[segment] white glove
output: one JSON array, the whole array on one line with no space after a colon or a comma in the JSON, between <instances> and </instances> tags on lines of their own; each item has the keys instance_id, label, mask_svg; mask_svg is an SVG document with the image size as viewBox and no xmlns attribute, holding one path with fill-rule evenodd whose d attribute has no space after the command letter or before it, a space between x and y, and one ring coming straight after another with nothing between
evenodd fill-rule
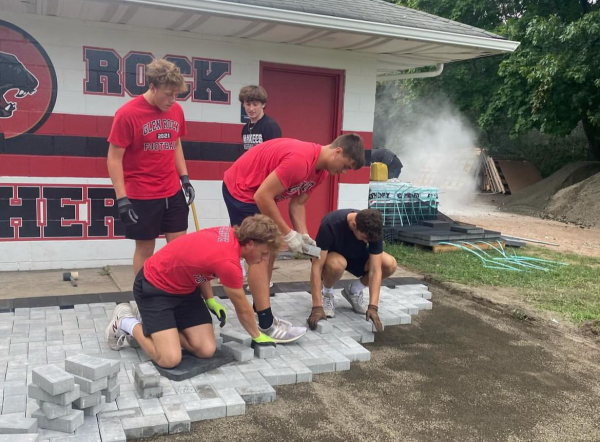
<instances>
[{"instance_id":1,"label":"white glove","mask_svg":"<svg viewBox=\"0 0 600 442\"><path fill-rule=\"evenodd\" d=\"M316 241L311 238L308 234L302 234L302 239L304 243L312 246L316 246L317 245Z\"/></svg>"},{"instance_id":2,"label":"white glove","mask_svg":"<svg viewBox=\"0 0 600 442\"><path fill-rule=\"evenodd\" d=\"M291 230L285 237L284 235L284 240L290 250L294 253L302 253L303 251L302 247L303 241L303 236L295 230Z\"/></svg>"}]
</instances>

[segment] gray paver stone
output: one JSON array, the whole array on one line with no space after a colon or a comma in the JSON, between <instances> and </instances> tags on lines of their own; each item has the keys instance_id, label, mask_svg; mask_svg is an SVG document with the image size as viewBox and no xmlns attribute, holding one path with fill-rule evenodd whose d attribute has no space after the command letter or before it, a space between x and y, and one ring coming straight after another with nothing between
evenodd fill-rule
<instances>
[{"instance_id":1,"label":"gray paver stone","mask_svg":"<svg viewBox=\"0 0 600 442\"><path fill-rule=\"evenodd\" d=\"M21 395L15 396L5 397L2 410L3 415L14 413L25 413L27 409L27 396Z\"/></svg>"},{"instance_id":2,"label":"gray paver stone","mask_svg":"<svg viewBox=\"0 0 600 442\"><path fill-rule=\"evenodd\" d=\"M276 393L272 386L267 383L265 385L261 385L257 386L252 385L249 387L240 387L236 388L236 390L244 400L248 404L258 404L272 402L276 399Z\"/></svg>"},{"instance_id":3,"label":"gray paver stone","mask_svg":"<svg viewBox=\"0 0 600 442\"><path fill-rule=\"evenodd\" d=\"M321 320L317 323L316 332L320 334L327 334L332 332L334 328L332 323L330 322Z\"/></svg>"},{"instance_id":4,"label":"gray paver stone","mask_svg":"<svg viewBox=\"0 0 600 442\"><path fill-rule=\"evenodd\" d=\"M105 403L105 398L101 396L101 401L99 404L89 407L83 409L85 417L86 416L95 416L100 412L104 410L106 404Z\"/></svg>"},{"instance_id":5,"label":"gray paver stone","mask_svg":"<svg viewBox=\"0 0 600 442\"><path fill-rule=\"evenodd\" d=\"M97 424L99 428L102 442L126 442L126 436L122 425L120 420L114 419L102 421Z\"/></svg>"},{"instance_id":6,"label":"gray paver stone","mask_svg":"<svg viewBox=\"0 0 600 442\"><path fill-rule=\"evenodd\" d=\"M106 389L110 389L117 385L118 381L118 375L116 374L113 375L108 377L107 380L107 385Z\"/></svg>"},{"instance_id":7,"label":"gray paver stone","mask_svg":"<svg viewBox=\"0 0 600 442\"><path fill-rule=\"evenodd\" d=\"M172 403L170 404L163 404L164 413L166 417L169 424L169 434L182 433L190 431L191 425L190 417L186 411L184 406L180 403Z\"/></svg>"},{"instance_id":8,"label":"gray paver stone","mask_svg":"<svg viewBox=\"0 0 600 442\"><path fill-rule=\"evenodd\" d=\"M156 415L152 416L131 418L126 418L121 421L126 437L134 439L145 437L152 437L157 435L168 434L168 421L164 415Z\"/></svg>"},{"instance_id":9,"label":"gray paver stone","mask_svg":"<svg viewBox=\"0 0 600 442\"><path fill-rule=\"evenodd\" d=\"M234 388L229 388L225 389L219 390L217 392L226 405L227 416L245 415L245 406L246 404L244 400Z\"/></svg>"},{"instance_id":10,"label":"gray paver stone","mask_svg":"<svg viewBox=\"0 0 600 442\"><path fill-rule=\"evenodd\" d=\"M217 398L201 399L200 401L188 402L183 403L184 406L187 412L190 417L191 421L196 422L196 421L226 417L227 413L227 408L224 402L220 397L215 397Z\"/></svg>"},{"instance_id":11,"label":"gray paver stone","mask_svg":"<svg viewBox=\"0 0 600 442\"><path fill-rule=\"evenodd\" d=\"M74 380L73 376L55 365L47 365L42 367L37 367L32 370L32 381L36 384L43 390L52 395L56 395L71 391L74 387Z\"/></svg>"},{"instance_id":12,"label":"gray paver stone","mask_svg":"<svg viewBox=\"0 0 600 442\"><path fill-rule=\"evenodd\" d=\"M41 410L38 410L31 415L37 419L38 419L38 426L41 428L68 433L73 433L79 426L83 425L84 419L84 413L80 410L72 410L70 414L54 419L47 419Z\"/></svg>"},{"instance_id":13,"label":"gray paver stone","mask_svg":"<svg viewBox=\"0 0 600 442\"><path fill-rule=\"evenodd\" d=\"M274 358L277 356L277 347L273 346L256 345L254 349L254 356L259 359Z\"/></svg>"},{"instance_id":14,"label":"gray paver stone","mask_svg":"<svg viewBox=\"0 0 600 442\"><path fill-rule=\"evenodd\" d=\"M110 389L101 390L101 394L106 398L106 402L113 402L119 397L120 393L120 389L121 385L117 383L112 389L108 388Z\"/></svg>"},{"instance_id":15,"label":"gray paver stone","mask_svg":"<svg viewBox=\"0 0 600 442\"><path fill-rule=\"evenodd\" d=\"M78 409L82 409L90 407L97 405L101 402L101 393L99 391L91 394L85 393L81 393L81 397L73 401L73 407Z\"/></svg>"},{"instance_id":16,"label":"gray paver stone","mask_svg":"<svg viewBox=\"0 0 600 442\"><path fill-rule=\"evenodd\" d=\"M108 377L111 369L111 362L110 360L98 358L82 354L68 357L65 361L65 370L70 373L90 380L95 381L104 377Z\"/></svg>"},{"instance_id":17,"label":"gray paver stone","mask_svg":"<svg viewBox=\"0 0 600 442\"><path fill-rule=\"evenodd\" d=\"M29 397L35 399L54 403L60 405L66 405L73 402L75 400L80 397L80 389L79 385L75 385L73 390L68 392L57 395L51 395L44 391L34 384L28 384L28 393Z\"/></svg>"},{"instance_id":18,"label":"gray paver stone","mask_svg":"<svg viewBox=\"0 0 600 442\"><path fill-rule=\"evenodd\" d=\"M70 403L66 405L61 405L55 404L51 402L42 401L38 401L39 406L46 418L50 419L54 419L69 414L72 409L72 405Z\"/></svg>"},{"instance_id":19,"label":"gray paver stone","mask_svg":"<svg viewBox=\"0 0 600 442\"><path fill-rule=\"evenodd\" d=\"M38 421L34 418L15 418L12 416L0 415L0 434L16 434L33 433L37 433L38 427Z\"/></svg>"},{"instance_id":20,"label":"gray paver stone","mask_svg":"<svg viewBox=\"0 0 600 442\"><path fill-rule=\"evenodd\" d=\"M230 330L228 331L222 331L220 335L223 343L232 342L237 342L245 346L250 346L252 341L252 337L246 333L242 333L234 330Z\"/></svg>"},{"instance_id":21,"label":"gray paver stone","mask_svg":"<svg viewBox=\"0 0 600 442\"><path fill-rule=\"evenodd\" d=\"M160 382L160 375L158 371L154 365L150 362L143 362L145 363L136 364L134 371L134 378L136 385L143 389L148 388L155 387L159 386Z\"/></svg>"},{"instance_id":22,"label":"gray paver stone","mask_svg":"<svg viewBox=\"0 0 600 442\"><path fill-rule=\"evenodd\" d=\"M127 409L113 411L105 411L98 413L97 418L99 422L110 420L120 419L141 417L142 415L140 408L131 408Z\"/></svg>"},{"instance_id":23,"label":"gray paver stone","mask_svg":"<svg viewBox=\"0 0 600 442\"><path fill-rule=\"evenodd\" d=\"M162 397L163 393L163 387L159 385L160 386L151 387L147 388L143 388L139 387L136 383L135 388L137 392L143 399L158 398Z\"/></svg>"},{"instance_id":24,"label":"gray paver stone","mask_svg":"<svg viewBox=\"0 0 600 442\"><path fill-rule=\"evenodd\" d=\"M79 375L74 375L74 380L76 384L80 386L81 391L88 394L92 394L100 391L107 388L107 383L108 379L107 377L103 377L96 380L91 380L87 378L78 376Z\"/></svg>"},{"instance_id":25,"label":"gray paver stone","mask_svg":"<svg viewBox=\"0 0 600 442\"><path fill-rule=\"evenodd\" d=\"M237 342L227 342L222 345L222 351L227 354L231 354L236 360L242 362L250 360L254 358L254 350Z\"/></svg>"},{"instance_id":26,"label":"gray paver stone","mask_svg":"<svg viewBox=\"0 0 600 442\"><path fill-rule=\"evenodd\" d=\"M296 383L296 375L295 371L290 368L274 368L272 369L260 370L260 373L270 385L274 386L279 385L283 385L292 384Z\"/></svg>"},{"instance_id":27,"label":"gray paver stone","mask_svg":"<svg viewBox=\"0 0 600 442\"><path fill-rule=\"evenodd\" d=\"M31 433L29 434L7 435L0 435L0 442L39 442L39 433Z\"/></svg>"},{"instance_id":28,"label":"gray paver stone","mask_svg":"<svg viewBox=\"0 0 600 442\"><path fill-rule=\"evenodd\" d=\"M164 414L164 411L158 398L153 398L151 399L139 399L138 402L143 415L146 416Z\"/></svg>"}]
</instances>

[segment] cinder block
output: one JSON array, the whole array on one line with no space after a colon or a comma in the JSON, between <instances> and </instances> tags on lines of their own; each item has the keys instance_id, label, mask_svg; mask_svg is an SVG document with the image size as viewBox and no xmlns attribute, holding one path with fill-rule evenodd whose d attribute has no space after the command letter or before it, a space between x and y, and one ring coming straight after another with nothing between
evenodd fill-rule
<instances>
[{"instance_id":1,"label":"cinder block","mask_svg":"<svg viewBox=\"0 0 600 442\"><path fill-rule=\"evenodd\" d=\"M57 395L51 395L44 391L35 384L28 384L28 396L31 398L60 405L66 405L71 403L80 397L80 389L79 385L75 385L71 391Z\"/></svg>"},{"instance_id":2,"label":"cinder block","mask_svg":"<svg viewBox=\"0 0 600 442\"><path fill-rule=\"evenodd\" d=\"M73 390L74 386L74 380L73 376L55 365L47 365L42 367L37 367L32 370L32 381L40 387L44 391L51 395L58 395Z\"/></svg>"},{"instance_id":3,"label":"cinder block","mask_svg":"<svg viewBox=\"0 0 600 442\"><path fill-rule=\"evenodd\" d=\"M160 382L160 375L158 371L154 365L150 362L145 362L140 364L136 364L134 370L134 378L136 385L143 389L148 388L155 387L159 386Z\"/></svg>"},{"instance_id":4,"label":"cinder block","mask_svg":"<svg viewBox=\"0 0 600 442\"><path fill-rule=\"evenodd\" d=\"M4 435L0 434L0 442L39 442L39 433L31 433L29 434L22 434L8 435Z\"/></svg>"},{"instance_id":5,"label":"cinder block","mask_svg":"<svg viewBox=\"0 0 600 442\"><path fill-rule=\"evenodd\" d=\"M38 421L34 418L16 418L13 416L4 415L0 415L0 434L14 434L37 433L38 429Z\"/></svg>"},{"instance_id":6,"label":"cinder block","mask_svg":"<svg viewBox=\"0 0 600 442\"><path fill-rule=\"evenodd\" d=\"M254 348L254 356L259 359L274 358L277 356L277 347L273 346L257 345Z\"/></svg>"},{"instance_id":7,"label":"cinder block","mask_svg":"<svg viewBox=\"0 0 600 442\"><path fill-rule=\"evenodd\" d=\"M227 342L222 345L222 351L227 354L231 354L236 360L242 362L250 360L254 358L254 350L237 342Z\"/></svg>"},{"instance_id":8,"label":"cinder block","mask_svg":"<svg viewBox=\"0 0 600 442\"><path fill-rule=\"evenodd\" d=\"M322 320L317 323L316 332L320 334L327 334L332 332L334 328L332 323Z\"/></svg>"},{"instance_id":9,"label":"cinder block","mask_svg":"<svg viewBox=\"0 0 600 442\"><path fill-rule=\"evenodd\" d=\"M140 408L131 408L127 409L113 411L105 411L98 413L97 418L99 422L111 420L127 419L132 418L142 417L142 414Z\"/></svg>"},{"instance_id":10,"label":"cinder block","mask_svg":"<svg viewBox=\"0 0 600 442\"><path fill-rule=\"evenodd\" d=\"M100 404L102 395L100 391L91 394L85 393L81 393L81 396L73 402L73 406L77 409L83 409L94 406Z\"/></svg>"},{"instance_id":11,"label":"cinder block","mask_svg":"<svg viewBox=\"0 0 600 442\"><path fill-rule=\"evenodd\" d=\"M106 398L106 402L113 402L119 397L120 393L120 384L116 384L112 389L108 388L110 389L101 390L101 394Z\"/></svg>"},{"instance_id":12,"label":"cinder block","mask_svg":"<svg viewBox=\"0 0 600 442\"><path fill-rule=\"evenodd\" d=\"M103 377L99 379L95 380L91 380L74 374L74 379L76 384L80 386L81 391L88 394L92 394L100 391L107 388L107 383L108 379L107 377Z\"/></svg>"},{"instance_id":13,"label":"cinder block","mask_svg":"<svg viewBox=\"0 0 600 442\"><path fill-rule=\"evenodd\" d=\"M227 331L221 331L221 337L223 343L232 342L236 342L241 344L244 346L250 346L252 341L252 337L246 333L243 333L232 330Z\"/></svg>"},{"instance_id":14,"label":"cinder block","mask_svg":"<svg viewBox=\"0 0 600 442\"><path fill-rule=\"evenodd\" d=\"M126 418L121 420L122 425L127 439L134 439L146 437L151 437L164 434L168 434L168 421L164 415L156 415L152 416L131 418Z\"/></svg>"},{"instance_id":15,"label":"cinder block","mask_svg":"<svg viewBox=\"0 0 600 442\"><path fill-rule=\"evenodd\" d=\"M116 419L109 420L98 422L98 425L102 441L103 442L126 442L126 436L122 425L120 420Z\"/></svg>"},{"instance_id":16,"label":"cinder block","mask_svg":"<svg viewBox=\"0 0 600 442\"><path fill-rule=\"evenodd\" d=\"M240 387L236 388L236 390L246 403L251 405L253 404L257 404L273 402L276 397L276 393L272 386L268 384L263 385L246 387Z\"/></svg>"},{"instance_id":17,"label":"cinder block","mask_svg":"<svg viewBox=\"0 0 600 442\"><path fill-rule=\"evenodd\" d=\"M135 384L135 388L137 392L143 399L158 398L162 397L163 393L163 387L159 385L154 387L142 388L137 384Z\"/></svg>"},{"instance_id":18,"label":"cinder block","mask_svg":"<svg viewBox=\"0 0 600 442\"><path fill-rule=\"evenodd\" d=\"M111 360L98 358L82 354L69 357L65 361L65 370L70 373L93 381L109 376L111 369Z\"/></svg>"},{"instance_id":19,"label":"cinder block","mask_svg":"<svg viewBox=\"0 0 600 442\"><path fill-rule=\"evenodd\" d=\"M184 406L180 403L172 403L170 404L163 404L164 413L167 419L169 426L169 434L182 433L190 431L191 425L190 417L186 411Z\"/></svg>"},{"instance_id":20,"label":"cinder block","mask_svg":"<svg viewBox=\"0 0 600 442\"><path fill-rule=\"evenodd\" d=\"M38 401L39 406L47 419L53 419L64 416L70 413L72 409L72 405L70 404L64 405L60 405L52 403L53 402Z\"/></svg>"},{"instance_id":21,"label":"cinder block","mask_svg":"<svg viewBox=\"0 0 600 442\"><path fill-rule=\"evenodd\" d=\"M38 424L39 428L68 433L72 433L84 423L84 412L80 410L73 410L70 414L51 420L46 418L41 410L38 410L31 415L38 420Z\"/></svg>"},{"instance_id":22,"label":"cinder block","mask_svg":"<svg viewBox=\"0 0 600 442\"><path fill-rule=\"evenodd\" d=\"M234 388L228 388L226 389L218 390L217 392L225 404L226 408L226 417L241 415L245 415L245 406L246 404L244 400Z\"/></svg>"}]
</instances>

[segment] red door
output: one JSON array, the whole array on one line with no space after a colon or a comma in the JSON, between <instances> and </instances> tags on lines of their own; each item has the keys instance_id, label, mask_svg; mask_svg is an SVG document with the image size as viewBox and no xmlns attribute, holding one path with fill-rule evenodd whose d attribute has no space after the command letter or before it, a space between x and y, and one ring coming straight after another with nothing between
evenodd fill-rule
<instances>
[{"instance_id":1,"label":"red door","mask_svg":"<svg viewBox=\"0 0 600 442\"><path fill-rule=\"evenodd\" d=\"M324 145L328 144L341 134L341 124L344 71L265 63L261 63L261 85L267 90L268 98L266 113L277 121L281 128L283 137L315 142ZM313 191L307 205L307 221L309 232L314 239L321 220L325 214L337 207L338 177L329 177ZM286 220L291 225L288 213L289 202L283 202L278 205Z\"/></svg>"}]
</instances>

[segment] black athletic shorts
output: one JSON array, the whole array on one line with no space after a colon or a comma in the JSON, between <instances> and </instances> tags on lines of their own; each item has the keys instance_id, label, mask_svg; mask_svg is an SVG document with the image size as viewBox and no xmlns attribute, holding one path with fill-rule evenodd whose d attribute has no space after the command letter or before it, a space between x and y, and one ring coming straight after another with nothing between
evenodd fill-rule
<instances>
[{"instance_id":1,"label":"black athletic shorts","mask_svg":"<svg viewBox=\"0 0 600 442\"><path fill-rule=\"evenodd\" d=\"M189 295L174 295L161 290L153 286L145 277L142 268L136 277L133 288L133 294L141 315L144 335L147 336L160 331L176 328L181 331L199 325L212 323L212 317L201 295L199 288Z\"/></svg>"},{"instance_id":2,"label":"black athletic shorts","mask_svg":"<svg viewBox=\"0 0 600 442\"><path fill-rule=\"evenodd\" d=\"M135 211L138 216L138 220L136 224L126 226L126 238L136 240L149 240L156 239L160 234L187 231L189 208L182 190L181 190L171 197L148 200L130 199Z\"/></svg>"},{"instance_id":3,"label":"black athletic shorts","mask_svg":"<svg viewBox=\"0 0 600 442\"><path fill-rule=\"evenodd\" d=\"M231 226L239 226L245 218L261 213L258 207L256 204L242 202L234 198L223 182L222 191L223 195L230 219Z\"/></svg>"},{"instance_id":4,"label":"black athletic shorts","mask_svg":"<svg viewBox=\"0 0 600 442\"><path fill-rule=\"evenodd\" d=\"M346 259L347 263L346 267L346 271L350 273L359 278L365 275L366 271L365 272L365 267L370 257L369 253L365 249L365 253L361 257L357 258Z\"/></svg>"}]
</instances>

